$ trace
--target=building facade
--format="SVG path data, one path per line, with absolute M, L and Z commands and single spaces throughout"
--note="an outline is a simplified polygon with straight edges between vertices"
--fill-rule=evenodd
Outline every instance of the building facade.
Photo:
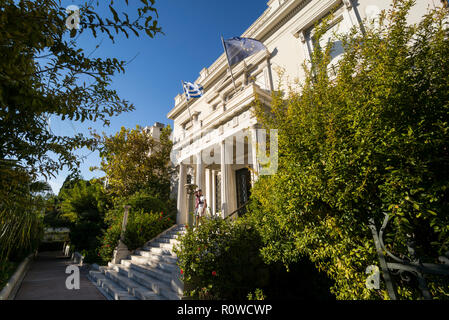
M 260 130 L 251 108 L 256 99 L 269 107 L 272 89 L 281 89 L 289 81 L 293 83 L 304 78 L 303 63 L 310 59 L 314 25 L 333 10 L 333 20 L 322 41 L 333 41 L 333 32 L 347 32 L 354 26 L 360 25 L 365 19 L 375 20 L 383 9 L 388 9 L 393 0 L 270 0 L 265 12 L 240 36 L 260 40 L 268 49 L 252 56 L 232 68 L 236 86 L 232 81 L 226 57 L 224 53 L 210 66 L 200 71 L 200 77 L 195 81 L 204 87 L 204 94 L 201 98 L 188 102 L 183 94 L 176 95 L 174 107 L 167 116 L 174 121 L 173 135 L 174 151 L 173 161 L 178 169 L 177 198 L 178 213 L 177 222 L 182 225 L 191 222 L 190 214 L 193 210 L 192 197 L 189 193 L 189 186 L 195 185 L 202 190 L 206 198 L 210 214 L 226 217 L 245 204 L 249 197 L 251 186 L 261 173 L 261 160 L 267 138 L 264 132 Z M 409 19 L 416 22 L 431 8 L 443 5 L 441 0 L 422 0 L 417 2 L 412 10 Z M 337 63 L 343 48 L 335 41 L 332 56 L 331 67 Z

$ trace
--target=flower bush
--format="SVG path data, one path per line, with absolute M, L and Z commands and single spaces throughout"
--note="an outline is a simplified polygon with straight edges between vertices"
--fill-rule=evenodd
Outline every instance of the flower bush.
M 204 219 L 202 224 L 194 230 L 187 228 L 187 232 L 180 240 L 180 244 L 175 250 L 179 259 L 180 272 L 185 284 L 185 294 L 195 299 L 237 299 L 241 300 L 266 298 L 273 299 L 296 299 L 300 298 L 317 299 L 332 299 L 329 290 L 330 285 L 322 280 L 316 269 L 304 263 L 292 267 L 289 273 L 282 264 L 276 263 L 269 265 L 264 262 L 260 253 L 263 244 L 258 231 L 250 219 L 240 218 L 234 222 L 217 218 L 215 219 Z M 301 281 L 301 285 L 290 285 Z
M 114 250 L 116 247 L 120 238 L 121 230 L 121 224 L 118 220 L 117 223 L 112 224 L 108 229 L 104 231 L 103 235 L 100 239 L 101 246 L 97 250 L 97 255 L 102 259 L 102 264 L 106 264 L 112 260 Z
M 259 256 L 258 251 L 259 240 L 257 235 L 249 224 L 241 223 L 236 224 L 220 219 L 204 219 L 202 224 L 194 230 L 187 228 L 187 233 L 181 238 L 179 247 L 175 249 L 179 259 L 179 266 L 185 282 L 186 293 L 192 297 L 202 299 L 245 299 L 248 292 L 267 283 L 267 270 Z

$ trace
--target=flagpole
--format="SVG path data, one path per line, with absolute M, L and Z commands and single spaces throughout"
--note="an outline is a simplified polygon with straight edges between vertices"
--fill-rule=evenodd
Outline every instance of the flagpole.
M 234 86 L 235 92 L 237 92 L 237 88 L 235 82 L 235 81 L 232 70 L 229 60 L 229 58 L 224 41 L 223 36 L 221 36 L 221 38 L 223 46 L 226 56 L 229 68 L 231 75 L 232 81 Z
M 193 118 L 190 110 L 189 103 L 189 99 L 188 99 L 184 84 L 185 83 L 181 80 L 183 90 L 186 97 L 187 103 L 187 107 L 189 114 L 192 125 L 193 127 Z

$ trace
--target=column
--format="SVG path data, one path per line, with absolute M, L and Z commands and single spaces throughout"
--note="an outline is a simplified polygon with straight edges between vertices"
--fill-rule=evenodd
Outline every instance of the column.
M 185 224 L 188 222 L 187 217 L 186 207 L 187 203 L 186 192 L 186 188 L 185 186 L 187 182 L 187 169 L 185 164 L 181 163 L 179 165 L 178 192 L 178 196 L 177 207 L 178 211 L 177 218 L 177 223 L 180 224 Z
M 198 189 L 202 189 L 204 194 L 205 181 L 204 180 L 204 164 L 202 160 L 201 155 L 202 154 L 201 152 L 196 155 L 196 176 L 195 183 L 198 187 Z
M 231 137 L 221 142 L 221 187 L 222 209 L 221 207 L 222 215 L 223 219 L 230 214 L 234 208 L 234 204 L 232 200 L 235 195 L 235 191 L 233 187 L 232 171 L 233 155 L 233 138 Z
M 271 54 L 267 49 L 266 55 L 266 59 L 264 67 L 264 74 L 266 90 L 268 90 L 273 91 L 274 89 L 273 79 L 272 75 L 271 64 L 270 58 L 271 60 Z
M 257 180 L 259 175 L 259 165 L 257 153 L 257 145 L 258 141 L 257 132 L 257 127 L 253 126 L 250 130 L 251 134 L 251 161 L 254 172 L 253 174 L 252 172 L 252 181 L 253 185 Z
M 211 213 L 214 215 L 216 215 L 217 210 L 216 205 L 216 191 L 217 193 L 216 186 L 216 176 L 217 172 L 215 170 L 211 170 L 211 176 L 212 174 L 211 181 L 211 203 L 209 204 L 211 209 Z
M 221 212 L 222 218 L 225 218 L 229 212 L 227 207 L 229 203 L 228 199 L 229 195 L 228 189 L 229 187 L 229 178 L 227 172 L 227 157 L 226 142 L 224 139 L 221 143 L 221 163 L 220 161 L 221 167 L 221 201 L 222 199 Z
M 212 197 L 211 178 L 211 170 L 209 169 L 205 169 L 205 194 L 207 205 L 208 211 L 212 213 L 212 209 L 211 207 L 212 201 Z
M 345 12 L 347 16 L 346 18 L 348 18 L 350 23 L 346 23 L 348 30 L 353 26 L 355 25 L 359 25 L 361 22 L 357 16 L 355 7 L 354 8 L 351 0 L 343 0 L 344 3 L 346 8 Z M 343 19 L 346 20 L 348 19 Z

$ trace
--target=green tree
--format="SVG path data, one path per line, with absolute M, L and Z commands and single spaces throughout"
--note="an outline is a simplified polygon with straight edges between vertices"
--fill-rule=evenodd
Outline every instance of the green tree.
M 168 201 L 170 194 L 170 186 L 172 170 L 170 158 L 173 143 L 170 139 L 171 127 L 163 128 L 160 139 L 155 139 L 149 134 L 144 131 L 141 127 L 137 126 L 134 130 L 123 128 L 116 135 L 108 137 L 96 135 L 100 146 L 100 155 L 102 160 L 100 169 L 106 173 L 107 191 L 117 197 L 128 197 L 141 190 L 145 190 L 147 194 L 157 197 L 161 200 Z
M 103 230 L 106 226 L 105 220 L 105 213 L 111 205 L 108 197 L 104 192 L 102 184 L 95 180 L 91 181 L 79 180 L 72 189 L 66 189 L 62 190 L 59 196 L 61 202 L 60 207 L 63 218 L 70 220 L 70 241 L 76 250 L 84 255 L 87 262 L 94 262 L 98 261 L 97 249 L 100 244 L 99 236 L 102 234 Z
M 3 178 L 1 182 L 0 197 L 0 264 L 8 260 L 19 261 L 26 254 L 37 248 L 43 234 L 43 213 L 46 199 L 49 197 L 50 186 L 46 183 L 41 181 L 35 181 L 31 175 L 23 168 L 9 161 L 0 161 L 0 169 Z
M 112 41 L 120 34 L 138 36 L 145 34 L 152 38 L 161 31 L 157 23 L 157 12 L 154 6 L 155 0 L 133 1 L 131 7 L 126 0 L 125 12 L 118 14 L 114 0 L 100 2 L 109 7 L 110 17 L 101 17 L 97 12 L 100 5 L 99 1 L 86 1 L 80 8 L 80 28 L 69 31 L 66 25 L 69 15 L 61 5 L 61 1 L 51 0 L 0 0 L 0 83 L 0 159 L 15 159 L 33 173 L 39 173 L 45 176 L 52 176 L 65 166 L 71 169 L 77 168 L 80 161 L 72 151 L 78 148 L 93 148 L 96 140 L 79 134 L 72 137 L 55 135 L 48 126 L 48 120 L 51 116 L 78 121 L 100 121 L 105 125 L 109 125 L 109 118 L 134 108 L 129 102 L 119 97 L 116 91 L 110 88 L 112 76 L 125 70 L 126 62 L 112 58 L 98 58 L 80 46 L 76 37 L 85 36 L 95 38 L 100 34 L 107 34 Z M 57 160 L 49 156 L 50 152 L 56 155 Z
M 407 14 L 415 1 L 393 1 L 391 10 L 382 14 L 377 26 L 366 24 L 363 31 L 355 28 L 348 34 L 338 37 L 345 50 L 334 77 L 329 74 L 329 64 L 333 45 L 330 41 L 326 47 L 319 47 L 320 38 L 328 28 L 328 19 L 316 27 L 315 46 L 310 68 L 305 66 L 306 77 L 299 92 L 275 93 L 269 113 L 260 104 L 256 108 L 258 117 L 265 127 L 279 129 L 279 170 L 276 175 L 260 179 L 253 190 L 253 206 L 250 212 L 254 217 L 264 241 L 262 253 L 267 261 L 282 261 L 287 266 L 304 256 L 309 257 L 319 269 L 324 271 L 336 282 L 332 292 L 340 299 L 373 299 L 386 297 L 386 290 L 368 290 L 365 285 L 367 266 L 379 263 L 368 223 L 373 217 L 378 225 L 383 221 L 384 213 L 391 215 L 391 223 L 386 238 L 389 249 L 397 253 L 406 253 L 407 234 L 415 238 L 417 253 L 424 261 L 434 262 L 436 257 L 449 250 L 449 180 L 449 67 L 449 35 L 447 9 L 433 9 L 416 25 L 407 24 Z M 398 283 L 401 298 L 417 298 L 417 291 L 403 283 Z M 447 284 L 430 281 L 433 295 L 447 297 Z
M 66 189 L 61 192 L 59 196 L 61 200 L 61 210 L 64 216 L 72 222 L 74 223 L 82 221 L 88 221 L 102 224 L 104 218 L 105 212 L 109 204 L 108 198 L 104 192 L 101 183 L 94 181 L 92 182 L 81 180 L 79 180 L 72 189 Z

